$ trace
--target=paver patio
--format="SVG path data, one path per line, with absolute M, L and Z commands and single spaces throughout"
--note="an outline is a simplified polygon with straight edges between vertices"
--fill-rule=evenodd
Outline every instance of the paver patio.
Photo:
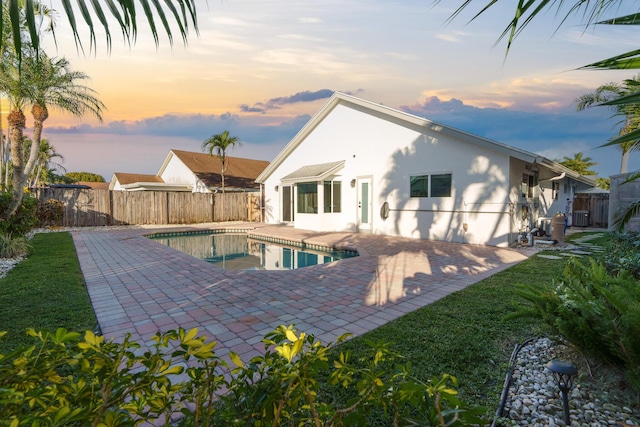
M 464 288 L 526 259 L 530 253 L 502 248 L 363 234 L 310 232 L 285 226 L 270 226 L 263 224 L 233 224 L 233 228 L 255 229 L 252 233 L 326 246 L 357 249 L 361 256 L 336 262 L 289 271 L 227 271 L 148 239 L 145 235 L 165 231 L 226 227 L 221 223 L 166 229 L 131 228 L 79 230 L 72 233 L 89 293 L 101 329 L 106 338 L 121 339 L 128 331 L 138 342 L 147 342 L 156 331 L 198 327 L 201 333 L 218 342 L 216 353 L 223 356 L 232 350 L 246 360 L 264 351 L 261 338 L 280 324 L 294 324 L 298 330 L 313 334 L 325 344 L 348 332 L 359 335 Z

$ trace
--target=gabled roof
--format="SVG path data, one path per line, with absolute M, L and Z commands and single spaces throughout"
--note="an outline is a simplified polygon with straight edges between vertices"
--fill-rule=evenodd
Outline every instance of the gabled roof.
M 217 156 L 204 153 L 193 152 L 173 149 L 169 151 L 183 162 L 206 186 L 216 188 L 221 187 L 221 162 Z M 255 181 L 259 174 L 269 165 L 268 161 L 240 158 L 227 156 L 228 162 L 227 169 L 225 172 L 225 187 L 230 188 L 259 188 L 259 185 Z M 160 175 L 168 163 L 170 156 L 168 156 L 158 173 Z
M 136 183 L 141 182 L 150 182 L 163 183 L 164 181 L 160 176 L 147 174 L 141 174 L 127 173 L 115 172 L 114 175 L 118 181 L 120 185 L 124 185 Z
M 335 92 L 332 96 L 284 148 L 261 174 L 257 177 L 256 181 L 263 184 L 281 164 L 331 112 L 338 104 L 353 108 L 368 114 L 385 117 L 404 126 L 421 128 L 445 135 L 451 136 L 462 141 L 469 142 L 529 163 L 538 163 L 555 171 L 565 172 L 570 177 L 590 185 L 596 185 L 592 180 L 567 169 L 552 161 L 534 153 L 491 140 L 405 112 L 339 92 Z

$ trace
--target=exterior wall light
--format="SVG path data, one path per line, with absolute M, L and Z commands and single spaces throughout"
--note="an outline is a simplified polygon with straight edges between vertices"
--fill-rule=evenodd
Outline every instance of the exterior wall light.
M 564 416 L 564 421 L 567 426 L 571 424 L 569 415 L 568 398 L 568 393 L 572 387 L 573 380 L 577 373 L 577 368 L 572 364 L 568 362 L 556 360 L 549 361 L 546 366 L 553 374 L 555 381 L 560 390 L 563 402 Z
M 356 179 L 352 179 L 350 182 L 351 187 L 355 187 L 356 183 Z
M 275 185 L 274 189 L 277 193 L 279 189 L 279 186 L 277 185 Z

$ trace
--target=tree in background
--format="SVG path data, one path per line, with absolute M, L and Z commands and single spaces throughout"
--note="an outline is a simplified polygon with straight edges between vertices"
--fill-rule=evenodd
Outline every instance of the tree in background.
M 606 190 L 610 190 L 610 182 L 611 182 L 610 178 L 606 178 L 598 177 L 600 178 L 596 178 L 596 181 L 597 187 Z
M 587 176 L 592 176 L 597 174 L 590 168 L 597 165 L 597 163 L 591 160 L 593 159 L 589 157 L 583 157 L 583 152 L 577 152 L 572 159 L 564 155 L 563 160 L 559 161 L 557 160 L 556 162 L 582 175 Z
M 42 139 L 40 145 L 39 153 L 35 169 L 32 173 L 30 179 L 30 186 L 40 186 L 44 184 L 57 182 L 61 176 L 55 173 L 58 170 L 65 172 L 65 170 L 61 163 L 55 161 L 54 159 L 60 160 L 60 162 L 64 162 L 64 157 L 60 154 L 56 152 L 55 148 L 51 145 L 47 139 Z M 32 140 L 27 139 L 29 146 L 32 144 Z M 25 147 L 25 152 L 30 151 L 30 147 Z
M 220 134 L 213 135 L 202 143 L 202 150 L 213 156 L 214 152 L 221 162 L 221 184 L 223 194 L 225 191 L 225 185 L 224 174 L 228 166 L 228 159 L 225 152 L 236 145 L 242 145 L 238 137 L 232 136 L 229 135 L 229 131 L 225 130 Z
M 640 73 L 620 83 L 611 82 L 598 87 L 595 92 L 583 95 L 575 99 L 577 111 L 581 111 L 594 106 L 599 106 L 614 99 L 634 93 L 638 90 L 640 83 Z M 618 104 L 609 106 L 613 111 L 615 116 L 621 116 L 624 118 L 622 127 L 619 132 L 620 137 L 626 135 L 640 127 L 640 104 L 634 103 Z M 633 141 L 628 141 L 619 145 L 622 152 L 622 157 L 620 169 L 620 174 L 628 172 L 628 165 L 629 155 L 634 146 L 638 146 L 638 140 Z
M 72 182 L 105 182 L 105 179 L 100 175 L 94 173 L 86 172 L 67 172 L 64 176 Z

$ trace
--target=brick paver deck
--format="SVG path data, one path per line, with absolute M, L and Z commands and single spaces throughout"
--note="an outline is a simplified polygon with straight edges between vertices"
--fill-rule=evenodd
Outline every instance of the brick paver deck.
M 280 324 L 295 324 L 298 330 L 314 334 L 325 344 L 348 332 L 359 335 L 464 288 L 525 259 L 527 254 L 510 249 L 362 234 L 340 233 L 316 233 L 285 226 L 268 226 L 264 224 L 243 224 L 249 228 L 256 228 L 255 233 L 328 246 L 356 248 L 361 256 L 332 263 L 290 271 L 227 271 L 148 239 L 144 235 L 165 230 L 136 228 L 115 230 L 95 229 L 72 232 L 90 297 L 102 332 L 108 338 L 120 339 L 129 331 L 138 342 L 146 342 L 158 330 L 195 327 L 218 343 L 216 353 L 223 356 L 234 350 L 245 360 L 263 351 L 262 337 Z M 224 228 L 220 224 L 197 227 Z M 179 230 L 191 229 L 196 227 L 183 227 Z

